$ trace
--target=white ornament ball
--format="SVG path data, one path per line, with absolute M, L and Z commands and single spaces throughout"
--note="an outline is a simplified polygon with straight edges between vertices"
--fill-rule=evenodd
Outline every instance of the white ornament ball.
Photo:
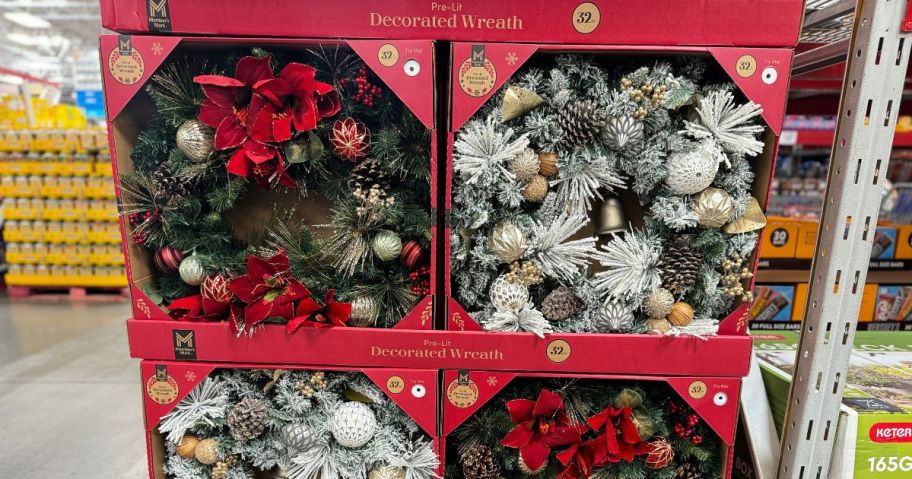
M 675 299 L 671 292 L 664 288 L 660 288 L 651 293 L 644 299 L 642 307 L 644 312 L 650 318 L 664 318 L 671 312 Z
M 399 257 L 402 249 L 402 241 L 397 233 L 387 230 L 382 230 L 376 234 L 372 241 L 372 248 L 375 255 L 383 261 L 391 261 Z
M 502 275 L 495 280 L 492 285 L 489 293 L 492 305 L 499 311 L 504 312 L 518 312 L 525 308 L 529 301 L 529 292 L 526 286 L 521 282 L 513 283 L 509 281 Z
M 709 142 L 702 142 L 693 150 L 674 153 L 669 157 L 666 165 L 667 173 L 665 183 L 674 193 L 682 195 L 691 195 L 702 191 L 710 186 L 718 173 L 721 153 L 716 146 Z
M 182 280 L 189 285 L 194 286 L 198 286 L 202 283 L 206 276 L 206 273 L 199 259 L 196 255 L 191 255 L 181 261 L 178 270 Z
M 635 319 L 632 309 L 625 304 L 617 300 L 609 299 L 602 304 L 596 313 L 594 320 L 594 326 L 598 332 L 621 332 L 628 331 L 631 327 Z
M 333 413 L 331 432 L 335 440 L 341 445 L 348 448 L 358 448 L 363 446 L 372 439 L 378 428 L 376 417 L 369 406 L 360 402 L 351 401 L 343 404 Z

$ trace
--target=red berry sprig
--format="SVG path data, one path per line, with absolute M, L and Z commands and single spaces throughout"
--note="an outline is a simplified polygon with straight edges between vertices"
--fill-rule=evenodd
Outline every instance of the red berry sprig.
M 378 86 L 371 84 L 368 78 L 368 72 L 366 66 L 361 66 L 358 76 L 354 80 L 357 90 L 352 98 L 355 102 L 359 102 L 368 107 L 373 107 L 375 100 L 381 96 L 382 91 Z
M 130 213 L 128 216 L 128 221 L 131 226 L 137 226 L 146 225 L 158 220 L 161 218 L 161 209 L 150 210 L 142 213 L 136 212 Z M 146 239 L 142 228 L 134 228 L 134 231 L 131 236 L 134 243 L 138 245 L 145 245 Z
M 409 273 L 409 277 L 413 284 L 411 290 L 415 295 L 422 296 L 431 294 L 430 285 L 430 268 L 427 266 L 423 266 Z
M 695 432 L 696 427 L 702 422 L 699 416 L 686 407 L 674 402 L 669 402 L 669 411 L 675 418 L 676 422 L 673 427 L 674 434 L 680 439 L 689 441 L 695 445 L 700 445 L 703 441 L 703 437 Z

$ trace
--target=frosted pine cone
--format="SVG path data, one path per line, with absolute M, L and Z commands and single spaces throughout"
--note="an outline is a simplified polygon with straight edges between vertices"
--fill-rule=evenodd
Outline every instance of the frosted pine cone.
M 501 467 L 490 447 L 480 444 L 475 444 L 463 453 L 460 458 L 460 462 L 465 479 L 496 479 L 500 477 L 501 473 Z
M 254 438 L 258 436 L 264 431 L 267 414 L 267 407 L 265 402 L 259 399 L 248 397 L 239 402 L 232 408 L 227 417 L 227 423 L 232 436 L 238 441 L 243 442 Z
M 606 124 L 607 115 L 593 100 L 582 100 L 568 105 L 557 112 L 557 121 L 564 134 L 563 139 L 564 143 L 572 147 L 580 147 L 592 141 Z
M 582 301 L 575 293 L 573 289 L 565 286 L 560 286 L 548 294 L 544 299 L 541 306 L 541 311 L 547 320 L 554 322 L 563 321 L 580 311 L 583 305 Z
M 682 298 L 695 284 L 703 261 L 703 254 L 693 246 L 693 238 L 687 235 L 675 235 L 666 242 L 661 267 L 661 275 L 663 287 L 671 292 L 678 299 Z

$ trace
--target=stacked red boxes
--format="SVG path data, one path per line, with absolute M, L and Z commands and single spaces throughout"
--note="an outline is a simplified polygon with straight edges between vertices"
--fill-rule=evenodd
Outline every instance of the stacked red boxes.
M 711 332 L 652 334 L 640 327 L 631 333 L 488 331 L 463 303 L 453 279 L 454 144 L 473 117 L 499 104 L 504 86 L 516 85 L 519 73 L 569 53 L 606 66 L 632 61 L 644 65 L 687 58 L 700 60 L 715 84 L 731 83 L 736 100 L 758 104 L 761 151 L 748 161 L 754 175 L 748 192 L 763 208 L 767 202 L 803 3 L 795 0 L 705 0 L 682 8 L 669 2 L 559 1 L 531 5 L 526 2 L 352 2 L 305 5 L 287 0 L 246 6 L 212 1 L 102 0 L 103 26 L 126 35 L 102 35 L 101 46 L 110 137 L 134 310 L 128 327 L 131 355 L 141 360 L 151 478 L 185 477 L 253 466 L 274 477 L 330 477 L 333 467 L 303 458 L 321 458 L 321 450 L 406 444 L 401 461 L 365 462 L 363 470 L 339 472 L 340 477 L 488 477 L 585 477 L 601 471 L 649 477 L 730 477 L 741 377 L 747 373 L 752 340 L 746 335 L 749 303 L 739 298 Z M 271 320 L 241 331 L 245 322 L 207 316 L 202 301 L 178 308 L 166 308 L 154 286 L 163 260 L 135 239 L 138 232 L 123 186 L 136 167 L 132 153 L 155 110 L 147 92 L 152 76 L 181 57 L 217 57 L 255 48 L 292 54 L 342 49 L 359 59 L 429 132 L 431 239 L 423 254 L 431 280 L 414 306 L 385 327 L 304 327 L 294 330 Z M 219 418 L 196 418 L 216 425 L 181 431 L 182 414 L 212 391 L 213 385 L 230 385 Z M 317 411 L 263 427 L 257 418 L 264 406 L 248 399 L 262 400 L 271 411 Z M 336 408 L 351 405 L 358 427 L 334 430 Z M 333 323 L 322 294 L 307 321 Z M 266 218 L 270 206 L 288 201 L 267 195 L 258 211 L 244 211 L 252 218 Z M 757 257 L 752 250 L 743 258 L 745 271 L 756 271 Z M 435 59 L 435 52 L 449 50 L 449 63 Z M 318 213 L 327 205 L 303 204 L 305 210 Z M 290 449 L 261 446 L 268 439 Z M 748 291 L 753 283 L 747 274 L 740 283 Z M 366 429 L 379 434 L 362 442 Z M 447 133 L 437 141 L 441 121 Z M 438 459 L 429 463 L 427 449 Z

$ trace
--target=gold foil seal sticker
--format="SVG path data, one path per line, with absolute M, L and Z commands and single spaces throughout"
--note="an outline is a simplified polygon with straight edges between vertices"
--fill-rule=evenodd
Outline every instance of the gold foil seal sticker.
M 178 393 L 178 386 L 175 380 L 169 375 L 166 381 L 159 380 L 157 376 L 154 375 L 147 380 L 146 388 L 148 396 L 155 402 L 162 405 L 166 405 L 172 403 L 177 399 Z
M 470 407 L 477 402 L 479 395 L 479 391 L 477 385 L 471 380 L 462 383 L 458 380 L 454 380 L 447 386 L 446 394 L 448 401 L 455 407 L 463 409 Z
M 386 385 L 388 390 L 391 394 L 398 394 L 402 392 L 405 388 L 405 382 L 401 377 L 397 376 L 391 376 L 387 381 Z
M 599 26 L 600 20 L 600 11 L 597 5 L 591 2 L 585 2 L 578 5 L 573 12 L 572 21 L 573 28 L 578 32 L 582 34 L 588 34 L 594 31 Z
M 399 51 L 397 47 L 392 44 L 389 43 L 382 45 L 378 51 L 378 62 L 385 67 L 392 67 L 399 61 Z
M 463 91 L 470 96 L 475 97 L 481 97 L 490 93 L 494 86 L 496 79 L 496 70 L 492 62 L 485 58 L 482 66 L 473 65 L 472 59 L 468 59 L 463 62 L 458 71 L 458 78 L 459 84 Z
M 567 341 L 560 339 L 549 342 L 546 353 L 549 360 L 555 363 L 562 363 L 569 359 L 571 354 L 571 346 Z
M 743 78 L 748 78 L 754 75 L 757 69 L 757 61 L 755 57 L 751 55 L 743 55 L 737 59 L 736 70 L 738 75 Z
M 707 386 L 704 382 L 700 381 L 694 381 L 689 385 L 688 389 L 688 393 L 691 398 L 696 399 L 701 399 L 706 396 L 708 390 Z
M 135 48 L 131 50 L 131 55 L 125 55 L 120 52 L 119 48 L 115 48 L 110 54 L 108 60 L 108 67 L 115 81 L 125 85 L 131 85 L 136 83 L 142 78 L 144 71 L 144 62 L 142 56 Z

